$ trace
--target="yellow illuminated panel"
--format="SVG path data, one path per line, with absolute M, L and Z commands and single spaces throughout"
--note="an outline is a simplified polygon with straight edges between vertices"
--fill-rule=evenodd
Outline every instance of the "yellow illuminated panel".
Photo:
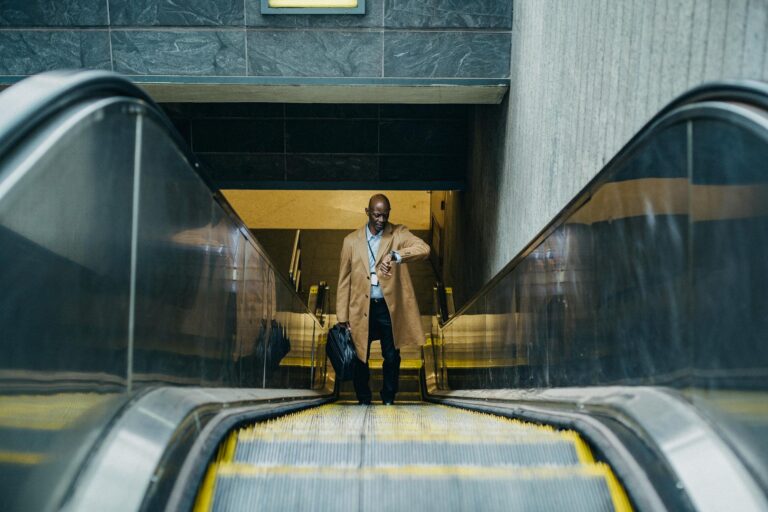
M 269 0 L 268 3 L 269 7 L 274 8 L 354 8 L 358 6 L 358 0 Z

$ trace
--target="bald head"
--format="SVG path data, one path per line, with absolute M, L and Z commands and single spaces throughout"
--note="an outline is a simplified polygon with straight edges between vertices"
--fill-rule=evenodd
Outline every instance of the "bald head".
M 368 225 L 370 230 L 374 234 L 383 230 L 388 220 L 390 212 L 390 204 L 388 198 L 382 194 L 375 194 L 370 198 L 368 206 L 365 211 L 369 219 Z
M 389 200 L 384 194 L 375 194 L 369 199 L 368 208 L 370 211 L 374 208 L 377 203 L 382 203 L 386 208 L 388 210 L 391 208 Z

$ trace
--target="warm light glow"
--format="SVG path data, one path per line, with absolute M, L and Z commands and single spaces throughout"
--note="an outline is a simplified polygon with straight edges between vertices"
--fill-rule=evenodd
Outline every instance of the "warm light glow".
M 354 8 L 358 6 L 358 0 L 268 0 L 269 7 L 274 8 Z
M 364 210 L 370 197 L 376 193 L 384 193 L 390 199 L 392 210 L 390 221 L 399 224 L 404 224 L 413 230 L 429 229 L 430 192 L 422 191 L 335 190 L 222 190 L 223 195 L 250 229 L 354 229 L 363 225 L 367 220 Z

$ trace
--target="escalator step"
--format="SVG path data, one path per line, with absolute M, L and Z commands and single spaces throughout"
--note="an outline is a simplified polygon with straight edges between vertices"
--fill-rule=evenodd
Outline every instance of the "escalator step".
M 238 443 L 234 459 L 236 462 L 257 465 L 300 465 L 345 467 L 370 466 L 410 464 L 438 464 L 453 465 L 462 464 L 496 466 L 513 465 L 518 466 L 569 465 L 578 464 L 579 460 L 574 445 L 566 440 L 535 443 L 492 443 L 486 442 L 475 444 L 445 441 L 395 442 L 369 440 L 363 441 L 359 437 L 345 442 L 295 441 L 254 441 Z
M 303 509 L 337 511 L 356 510 L 424 510 L 457 511 L 461 510 L 506 511 L 510 510 L 543 511 L 559 510 L 580 511 L 612 511 L 614 505 L 609 487 L 599 465 L 566 472 L 546 470 L 522 472 L 518 470 L 492 471 L 482 468 L 423 467 L 419 468 L 397 467 L 386 470 L 364 469 L 337 470 L 282 468 L 257 468 L 226 465 L 220 468 L 214 498 L 214 511 L 269 510 L 298 510 Z
M 313 510 L 473 510 L 632 510 L 625 494 L 608 467 L 595 462 L 588 447 L 576 433 L 461 409 L 432 405 L 363 406 L 334 404 L 306 410 L 262 422 L 233 432 L 222 445 L 198 495 L 196 510 L 235 511 L 265 508 L 271 510 L 294 510 L 307 507 Z

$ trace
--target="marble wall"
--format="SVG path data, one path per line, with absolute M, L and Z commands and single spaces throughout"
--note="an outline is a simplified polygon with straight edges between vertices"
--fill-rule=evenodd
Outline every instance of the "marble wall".
M 473 164 L 464 195 L 454 194 L 448 199 L 447 223 L 454 231 L 446 233 L 446 253 L 453 256 L 446 274 L 456 293 L 468 297 L 520 252 L 652 116 L 681 93 L 704 82 L 726 79 L 768 80 L 768 2 L 761 0 L 596 0 L 577 2 L 570 0 L 516 0 L 512 47 L 510 92 L 502 105 L 476 106 L 471 154 Z
M 366 15 L 261 15 L 259 0 L 55 0 L 0 0 L 0 75 L 21 76 L 58 68 L 91 68 L 112 70 L 128 75 L 199 77 L 290 77 L 396 79 L 423 78 L 508 78 L 511 52 L 512 0 L 367 0 Z
M 333 189 L 351 187 L 359 188 L 402 187 L 407 183 L 413 184 L 415 189 L 454 188 L 462 186 L 467 167 L 470 107 L 464 105 L 286 104 L 169 103 L 163 105 L 170 118 L 198 156 L 209 165 L 215 183 L 221 188 L 263 188 L 308 187 Z

